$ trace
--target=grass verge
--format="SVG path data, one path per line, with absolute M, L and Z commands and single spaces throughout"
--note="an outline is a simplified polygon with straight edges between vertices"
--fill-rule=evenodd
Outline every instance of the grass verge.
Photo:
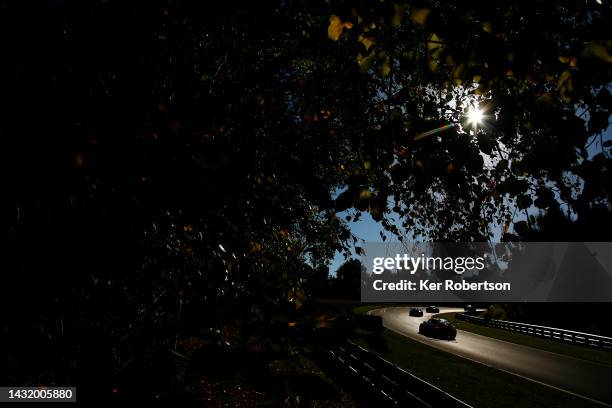
M 366 314 L 368 311 L 383 307 L 385 307 L 383 305 L 379 304 L 365 304 L 356 307 L 352 309 L 352 313 L 357 314 Z
M 400 335 L 389 330 L 384 330 L 382 336 L 388 348 L 385 352 L 373 350 L 382 357 L 390 361 L 448 392 L 458 398 L 475 407 L 518 408 L 571 408 L 594 407 L 593 403 L 566 393 L 539 384 L 451 354 L 428 346 Z M 371 349 L 363 337 L 358 336 L 353 340 L 365 347 Z
M 612 365 L 612 353 L 605 351 L 559 342 L 553 341 L 546 339 L 489 327 L 476 324 L 460 320 L 455 317 L 455 312 L 438 314 L 438 317 L 444 318 L 452 322 L 458 329 L 493 338 L 547 351 L 569 356 L 608 365 Z

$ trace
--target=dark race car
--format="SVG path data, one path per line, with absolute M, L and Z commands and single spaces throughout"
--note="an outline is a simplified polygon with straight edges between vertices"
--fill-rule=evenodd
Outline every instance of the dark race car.
M 454 340 L 456 337 L 456 330 L 454 326 L 447 320 L 438 318 L 432 318 L 420 324 L 419 329 L 419 333 L 429 337 L 439 338 L 441 339 Z
M 476 313 L 477 310 L 476 307 L 470 304 L 464 307 L 465 312 L 470 313 Z
M 411 308 L 409 314 L 410 316 L 421 317 L 423 316 L 423 310 L 420 308 Z
M 426 312 L 429 313 L 439 313 L 440 311 L 438 307 L 431 305 L 426 307 Z

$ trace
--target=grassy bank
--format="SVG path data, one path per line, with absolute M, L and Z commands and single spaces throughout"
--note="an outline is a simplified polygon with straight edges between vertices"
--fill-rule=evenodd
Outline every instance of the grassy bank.
M 386 329 L 381 335 L 388 349 L 384 351 L 373 350 L 386 359 L 406 369 L 475 407 L 520 408 L 556 407 L 561 408 L 571 408 L 594 407 L 593 403 L 566 393 L 539 384 L 448 353 L 428 346 L 395 333 Z M 371 348 L 362 336 L 356 336 L 355 341 L 367 348 Z
M 573 357 L 605 364 L 612 365 L 612 353 L 605 351 L 559 342 L 553 341 L 546 339 L 489 327 L 476 324 L 460 320 L 455 317 L 455 312 L 436 315 L 452 322 L 458 329 L 497 339 L 527 346 Z
M 383 305 L 379 304 L 363 304 L 352 309 L 352 312 L 356 314 L 366 314 L 368 311 L 383 307 Z

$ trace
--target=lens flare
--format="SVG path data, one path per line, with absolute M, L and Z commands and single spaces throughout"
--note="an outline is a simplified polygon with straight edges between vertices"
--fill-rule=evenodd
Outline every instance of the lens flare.
M 452 124 L 447 124 L 449 125 L 444 125 L 438 128 L 433 129 L 419 134 L 414 137 L 415 141 L 434 134 L 441 132 L 454 127 L 454 125 Z
M 484 113 L 481 109 L 477 108 L 472 108 L 468 111 L 467 115 L 468 123 L 469 124 L 475 128 L 476 128 L 483 123 L 484 117 Z

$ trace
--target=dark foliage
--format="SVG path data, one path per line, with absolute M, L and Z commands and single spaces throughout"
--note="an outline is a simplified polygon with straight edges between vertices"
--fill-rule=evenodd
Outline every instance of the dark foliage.
M 514 213 L 535 206 L 553 218 L 561 209 L 580 223 L 578 238 L 603 217 L 609 225 L 610 144 L 600 139 L 610 114 L 610 45 L 608 35 L 609 10 L 595 2 L 353 2 L 189 2 L 47 1 L 35 5 L 12 1 L 0 4 L 0 37 L 3 45 L 1 142 L 2 222 L 7 240 L 3 250 L 2 321 L 4 384 L 78 384 L 85 402 L 123 396 L 152 400 L 176 398 L 190 376 L 179 373 L 218 362 L 209 356 L 256 355 L 242 377 L 261 389 L 252 372 L 267 372 L 258 379 L 273 378 L 268 361 L 287 355 L 289 319 L 299 319 L 310 275 L 334 254 L 355 244 L 347 222 L 336 214 L 351 208 L 351 221 L 367 211 L 391 232 L 401 232 L 388 215 L 398 213 L 406 230 L 436 239 L 481 240 L 490 237 L 492 223 L 499 223 L 509 235 Z M 478 130 L 464 121 L 464 99 L 480 104 L 493 118 Z M 424 137 L 422 133 L 450 123 L 445 131 Z M 591 143 L 600 150 L 595 156 L 585 149 Z M 555 223 L 545 228 L 556 235 Z

